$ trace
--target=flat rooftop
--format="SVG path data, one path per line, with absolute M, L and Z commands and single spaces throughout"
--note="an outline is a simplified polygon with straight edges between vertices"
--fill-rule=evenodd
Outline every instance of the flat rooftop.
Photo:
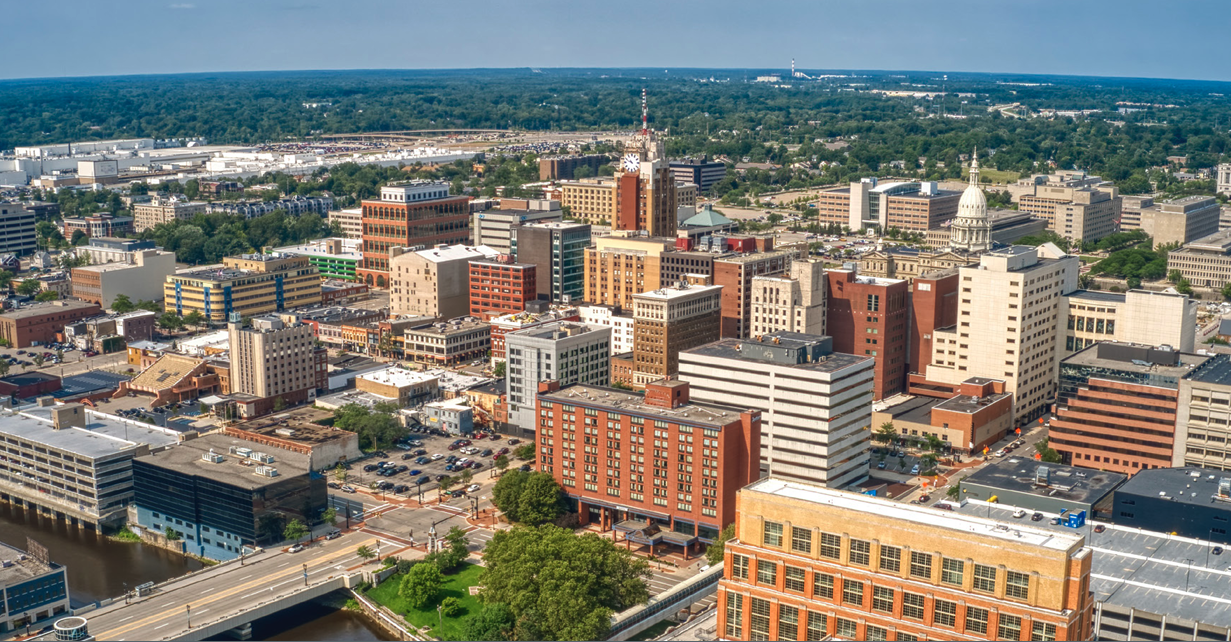
M 1200 366 L 1187 375 L 1187 378 L 1193 381 L 1208 384 L 1231 385 L 1231 357 L 1225 354 L 1216 354 Z
M 185 474 L 212 479 L 235 486 L 252 490 L 275 484 L 289 477 L 308 474 L 311 456 L 257 443 L 221 433 L 211 433 L 182 443 L 165 451 L 139 457 L 137 461 Z M 274 462 L 264 463 L 229 452 L 232 447 L 244 448 L 274 456 Z M 278 477 L 269 477 L 255 473 L 258 466 L 270 466 L 278 470 Z M 211 452 L 224 457 L 222 463 L 214 463 L 203 458 Z
M 774 259 L 779 257 L 793 254 L 793 252 L 785 250 L 775 250 L 768 252 L 756 252 L 748 253 L 732 256 L 723 256 L 715 259 L 716 262 L 720 261 L 728 263 L 746 263 Z
M 378 384 L 392 386 L 400 388 L 406 386 L 422 384 L 432 381 L 436 378 L 423 372 L 409 370 L 392 366 L 386 369 L 358 375 L 358 378 Z
M 1220 480 L 1231 475 L 1224 471 L 1188 467 L 1186 468 L 1163 468 L 1143 470 L 1135 475 L 1117 490 L 1118 492 L 1143 496 L 1165 497 L 1176 502 L 1194 505 L 1209 506 L 1218 500 L 1214 499 L 1218 494 Z M 1224 501 L 1220 504 L 1225 511 L 1231 512 L 1231 502 Z
M 423 371 L 427 374 L 437 379 L 440 391 L 459 392 L 494 381 L 492 378 L 469 375 L 454 371 L 440 368 L 433 368 Z
M 309 406 L 286 412 L 270 415 L 234 425 L 237 429 L 280 439 L 312 445 L 327 443 L 354 433 L 318 423 L 327 420 L 332 420 L 334 416 L 332 412 Z M 294 435 L 277 434 L 280 429 L 294 430 Z
M 873 361 L 874 357 L 837 353 L 830 353 L 813 362 L 791 364 L 756 358 L 741 351 L 741 347 L 748 339 L 727 338 L 682 352 L 682 354 L 694 354 L 703 356 L 768 364 L 818 372 L 831 373 L 864 363 Z M 778 344 L 791 347 L 790 338 L 785 336 L 793 333 L 775 333 L 783 343 Z M 800 341 L 795 347 L 803 347 L 805 343 Z
M 1196 240 L 1183 246 L 1179 251 L 1191 250 L 1205 252 L 1226 253 L 1231 250 L 1231 229 L 1226 229 Z
M 98 308 L 97 304 L 71 299 L 66 299 L 37 304 L 25 305 L 18 309 L 5 312 L 0 315 L 2 317 L 15 320 L 63 312 L 75 311 L 90 308 Z
M 1154 363 L 1141 359 L 1128 359 L 1122 360 L 1099 356 L 1108 352 L 1106 343 L 1099 343 L 1090 346 L 1062 360 L 1062 364 L 1068 365 L 1136 373 L 1146 373 L 1158 375 L 1162 377 L 1172 377 L 1178 380 L 1195 371 L 1197 367 L 1209 360 L 1209 356 L 1189 353 L 1175 352 L 1168 353 L 1178 358 L 1178 365 L 1173 366 Z M 1121 345 L 1147 349 L 1152 349 L 1155 347 L 1117 342 Z
M 1083 504 L 1094 504 L 1121 485 L 1127 479 L 1126 475 L 1058 464 L 1045 464 L 1033 459 L 1010 457 L 993 462 L 966 478 L 963 483 L 974 484 L 996 489 L 1040 496 L 1060 501 L 1071 501 Z M 1036 473 L 1039 466 L 1048 467 L 1050 481 L 1048 486 L 1035 485 Z
M 1066 295 L 1071 299 L 1104 303 L 1124 303 L 1126 299 L 1126 295 L 1122 293 L 1116 293 L 1093 290 L 1078 290 Z
M 692 296 L 698 296 L 714 293 L 720 291 L 723 286 L 719 285 L 710 285 L 706 286 L 694 285 L 690 285 L 686 287 L 669 287 L 648 291 L 633 295 L 634 299 L 666 300 L 667 301 Z
M 752 483 L 739 492 L 757 492 L 840 508 L 855 513 L 874 514 L 900 521 L 947 529 L 958 533 L 1022 543 L 1053 550 L 1066 551 L 1083 541 L 1081 534 L 1054 531 L 1013 520 L 992 519 L 899 502 L 866 495 L 769 477 Z
M 0 542 L 0 585 L 12 585 L 41 576 L 59 568 L 59 565 L 45 563 L 34 558 L 26 552 L 6 544 Z
M 51 418 L 51 410 L 56 406 L 40 407 L 31 405 L 20 408 L 16 412 L 8 411 L 0 412 L 0 433 L 87 458 L 94 459 L 116 455 L 146 443 L 152 450 L 175 445 L 179 439 L 176 432 L 141 422 L 133 421 L 85 409 L 86 428 L 73 427 L 55 430 Z
M 676 408 L 666 408 L 645 404 L 643 395 L 612 388 L 580 384 L 575 384 L 554 392 L 537 394 L 540 398 L 562 404 L 583 404 L 623 413 L 629 413 L 660 418 L 665 420 L 705 426 L 721 427 L 739 419 L 739 414 L 747 410 L 729 406 L 693 402 Z
M 498 251 L 484 245 L 477 246 L 453 245 L 448 247 L 425 249 L 414 253 L 431 262 L 439 262 L 455 260 L 464 260 L 490 258 L 499 255 Z

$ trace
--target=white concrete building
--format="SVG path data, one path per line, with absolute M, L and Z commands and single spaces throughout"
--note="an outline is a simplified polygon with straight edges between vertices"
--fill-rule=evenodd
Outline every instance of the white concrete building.
M 573 322 L 556 322 L 513 333 L 506 336 L 507 363 L 506 370 L 506 390 L 510 422 L 526 430 L 534 431 L 537 427 L 535 401 L 540 381 L 559 380 L 562 387 L 578 383 L 605 386 L 610 382 L 610 329 Z
M 1192 352 L 1196 347 L 1196 333 L 1198 301 L 1182 294 L 1139 290 L 1132 290 L 1126 293 L 1080 290 L 1065 296 L 1064 357 L 1100 341 L 1117 341 L 1150 345 L 1167 345 L 1181 352 Z
M 630 312 L 625 312 L 616 307 L 596 304 L 580 305 L 577 309 L 583 323 L 611 328 L 611 355 L 617 355 L 632 352 L 633 346 L 635 319 Z
M 787 275 L 756 276 L 752 280 L 750 337 L 782 331 L 819 335 L 825 334 L 826 306 L 826 279 L 823 262 L 808 260 L 794 260 Z
M 874 373 L 874 357 L 833 353 L 831 337 L 777 331 L 757 339 L 725 339 L 680 353 L 680 379 L 689 383 L 691 400 L 761 410 L 761 474 L 843 488 L 867 479 L 870 456 L 870 428 Z
M 352 209 L 332 210 L 328 212 L 328 224 L 332 227 L 335 222 L 337 222 L 341 231 L 342 236 L 348 239 L 355 239 L 357 240 L 362 238 L 362 208 L 350 208 Z
M 71 276 L 73 296 L 109 308 L 119 295 L 126 295 L 132 303 L 144 300 L 161 301 L 164 297 L 164 285 L 167 277 L 175 272 L 176 254 L 156 249 L 149 249 L 129 253 L 127 261 L 84 266 L 72 269 Z

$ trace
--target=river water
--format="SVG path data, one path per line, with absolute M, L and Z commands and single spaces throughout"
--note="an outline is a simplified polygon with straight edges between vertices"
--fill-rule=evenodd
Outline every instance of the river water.
M 27 536 L 46 547 L 53 562 L 66 566 L 71 603 L 77 607 L 111 597 L 122 596 L 125 591 L 147 582 L 160 582 L 202 568 L 200 562 L 155 546 L 139 543 L 115 541 L 90 531 L 7 504 L 0 504 L 0 541 L 23 550 L 27 549 Z M 371 641 L 387 639 L 365 616 L 309 602 L 254 623 L 254 639 Z

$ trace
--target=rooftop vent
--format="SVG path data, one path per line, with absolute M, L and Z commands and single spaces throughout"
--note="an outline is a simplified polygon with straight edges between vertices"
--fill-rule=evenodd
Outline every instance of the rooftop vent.
M 267 466 L 257 466 L 255 470 L 255 474 L 262 476 L 271 478 L 276 477 L 280 474 L 275 467 Z
M 215 453 L 212 448 L 208 453 L 202 454 L 202 460 L 205 461 L 216 464 L 221 463 L 226 459 L 222 454 Z

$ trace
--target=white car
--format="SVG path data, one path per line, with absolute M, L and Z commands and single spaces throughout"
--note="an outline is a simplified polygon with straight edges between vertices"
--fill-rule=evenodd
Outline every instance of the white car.
M 466 490 L 467 493 L 471 493 L 476 492 L 482 488 L 477 484 L 471 484 Z
M 432 461 L 436 461 L 444 458 L 445 457 L 441 454 L 437 453 L 431 456 Z
M 302 543 L 298 543 L 292 546 L 286 551 L 289 553 L 296 553 L 304 550 L 308 547 Z
M 1015 518 L 1021 518 L 1026 515 L 1026 511 L 1023 509 L 1017 509 L 1011 514 Z

